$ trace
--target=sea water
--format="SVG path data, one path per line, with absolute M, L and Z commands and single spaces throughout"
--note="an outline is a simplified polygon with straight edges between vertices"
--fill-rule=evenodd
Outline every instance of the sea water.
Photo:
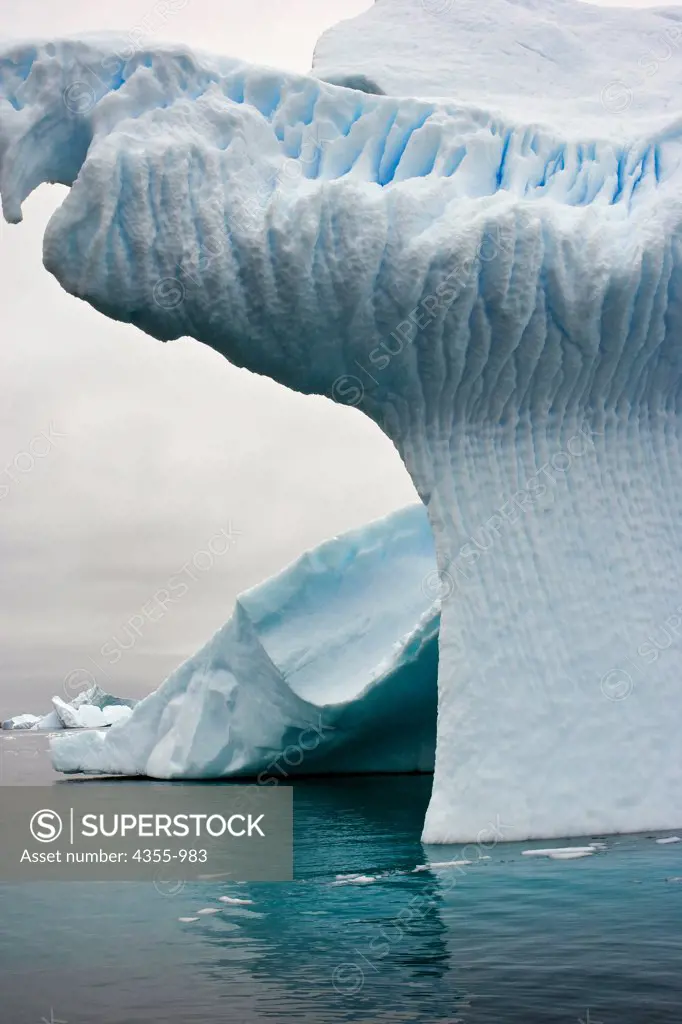
M 660 835 L 593 837 L 561 843 L 505 843 L 503 817 L 468 847 L 423 847 L 419 838 L 432 780 L 428 776 L 373 776 L 295 781 L 295 881 L 283 883 L 63 883 L 0 886 L 0 1021 L 4 1024 L 201 1024 L 232 1022 L 412 1022 L 460 1024 L 678 1024 L 682 1019 L 682 843 L 659 844 Z M 5 783 L 48 783 L 55 777 L 46 765 L 43 737 L 0 737 Z M 523 851 L 540 847 L 581 846 L 602 842 L 590 856 L 567 860 L 527 857 Z

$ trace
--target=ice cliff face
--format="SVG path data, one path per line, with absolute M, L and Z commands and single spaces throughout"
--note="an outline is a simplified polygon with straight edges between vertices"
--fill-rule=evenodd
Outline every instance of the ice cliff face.
M 248 776 L 273 786 L 299 774 L 349 772 L 409 772 L 433 770 L 435 748 L 439 605 L 434 599 L 435 553 L 425 509 L 418 505 L 329 541 L 303 556 L 283 572 L 238 598 L 233 616 L 202 649 L 175 671 L 163 685 L 136 707 L 129 722 L 108 731 L 60 737 L 52 742 L 53 761 L 59 770 L 180 778 Z
M 73 185 L 45 234 L 45 263 L 68 291 L 164 340 L 190 334 L 242 365 L 304 392 L 316 392 L 359 407 L 393 439 L 429 512 L 442 580 L 438 730 L 434 789 L 424 838 L 465 841 L 504 818 L 506 839 L 668 827 L 680 818 L 679 684 L 675 646 L 680 628 L 680 294 L 680 131 L 674 100 L 681 76 L 679 11 L 603 11 L 567 0 L 439 4 L 418 0 L 379 0 L 368 14 L 323 36 L 316 55 L 316 74 L 352 88 L 167 48 L 135 52 L 113 39 L 6 47 L 0 66 L 0 187 L 6 217 L 16 222 L 24 196 L 45 179 Z

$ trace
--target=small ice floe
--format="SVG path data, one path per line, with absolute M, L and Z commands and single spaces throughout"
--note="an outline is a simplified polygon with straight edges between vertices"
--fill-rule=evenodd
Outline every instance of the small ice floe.
M 192 923 L 197 921 L 200 919 L 197 917 L 181 917 L 177 919 L 180 921 L 178 922 L 185 923 Z
M 561 850 L 552 852 L 548 855 L 548 859 L 557 860 L 568 860 L 579 859 L 591 856 L 596 852 L 593 848 L 588 850 Z
M 466 859 L 462 859 L 460 860 L 456 860 L 441 862 L 434 862 L 418 865 L 413 869 L 413 873 L 421 872 L 433 869 L 439 869 L 453 867 L 459 867 L 471 865 L 473 862 Z
M 206 907 L 208 908 L 203 908 L 196 912 L 198 916 L 207 916 L 216 914 L 220 912 L 219 908 Z
M 245 899 L 228 896 L 219 896 L 219 901 L 225 904 L 232 905 L 253 905 L 254 901 L 249 899 Z
M 682 842 L 682 838 L 676 835 L 674 836 L 665 837 L 661 838 L 656 838 L 655 842 L 660 845 L 664 845 L 673 844 L 677 843 Z
M 545 857 L 550 859 L 561 860 L 577 859 L 590 856 L 597 852 L 595 845 L 578 847 L 550 848 L 523 850 L 522 855 L 528 857 Z
M 330 884 L 337 886 L 355 884 L 369 884 L 378 880 L 378 876 L 373 876 L 358 874 L 354 875 L 344 875 L 336 876 L 336 880 Z

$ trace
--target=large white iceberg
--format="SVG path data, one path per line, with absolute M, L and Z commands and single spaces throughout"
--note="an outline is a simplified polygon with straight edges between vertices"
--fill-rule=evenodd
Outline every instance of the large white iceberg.
M 370 12 L 322 37 L 314 79 L 163 46 L 136 50 L 115 37 L 6 46 L 0 65 L 0 187 L 6 219 L 19 221 L 23 199 L 44 180 L 73 186 L 45 232 L 44 262 L 70 293 L 164 341 L 188 334 L 250 369 L 298 390 L 357 405 L 394 441 L 429 513 L 443 589 L 435 776 L 424 839 L 465 842 L 502 819 L 505 839 L 658 829 L 678 823 L 682 752 L 679 741 L 680 538 L 681 222 L 680 126 L 676 105 L 681 66 L 681 9 L 603 10 L 571 0 L 457 0 L 378 0 Z M 149 770 L 196 764 L 213 772 L 210 751 L 192 746 L 196 719 L 209 715 L 214 691 L 207 681 L 162 751 L 155 748 Z M 235 662 L 255 645 L 250 620 L 239 609 L 232 623 Z M 264 656 L 255 693 L 273 692 L 277 672 Z M 274 705 L 260 704 L 274 736 L 285 722 Z M 173 704 L 151 697 L 158 718 L 174 718 Z
M 129 721 L 108 731 L 62 736 L 52 741 L 53 762 L 58 770 L 181 778 L 249 776 L 264 784 L 277 784 L 294 775 L 315 773 L 432 771 L 434 765 L 439 612 L 433 539 L 423 506 L 417 505 L 321 545 L 266 582 L 238 597 L 233 616 L 198 653 L 181 665 L 158 690 L 138 704 Z

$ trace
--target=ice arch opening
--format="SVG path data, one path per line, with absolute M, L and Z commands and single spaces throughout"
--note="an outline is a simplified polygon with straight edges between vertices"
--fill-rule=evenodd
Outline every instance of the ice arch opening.
M 442 586 L 437 746 L 434 788 L 424 833 L 428 841 L 469 840 L 502 821 L 506 839 L 668 827 L 679 812 L 678 682 L 674 656 L 642 647 L 654 624 L 679 619 L 680 357 L 678 129 L 634 127 L 627 141 L 606 125 L 585 139 L 470 104 L 375 95 L 166 48 L 120 60 L 112 43 L 75 42 L 12 50 L 1 65 L 0 178 L 5 214 L 17 221 L 22 199 L 46 176 L 73 185 L 45 235 L 45 263 L 70 292 L 164 340 L 189 333 L 240 364 L 298 389 L 357 404 L 394 441 L 429 512 Z

